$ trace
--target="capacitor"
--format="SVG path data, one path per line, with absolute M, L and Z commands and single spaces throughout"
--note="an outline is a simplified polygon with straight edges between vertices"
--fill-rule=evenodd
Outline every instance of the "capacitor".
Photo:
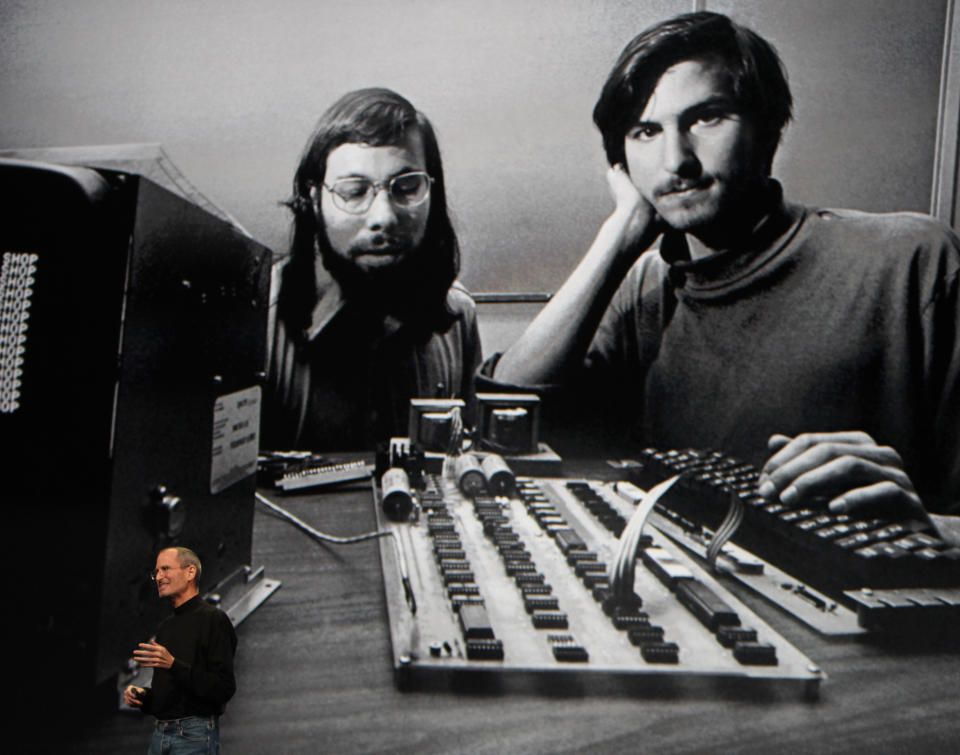
M 486 479 L 479 462 L 473 454 L 466 453 L 456 457 L 455 466 L 455 473 L 458 487 L 465 496 L 472 497 L 483 494 L 486 490 Z
M 485 478 L 489 492 L 494 495 L 510 495 L 515 488 L 515 477 L 504 459 L 499 454 L 487 454 L 480 465 Z
M 392 467 L 385 471 L 381 478 L 382 506 L 385 515 L 391 520 L 401 522 L 407 520 L 413 508 L 413 502 L 409 478 L 404 468 Z

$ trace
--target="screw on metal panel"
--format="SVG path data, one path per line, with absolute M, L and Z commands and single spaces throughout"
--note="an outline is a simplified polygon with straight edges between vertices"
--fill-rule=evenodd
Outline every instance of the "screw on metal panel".
M 155 525 L 159 531 L 172 538 L 180 534 L 185 524 L 186 510 L 179 496 L 168 494 L 166 486 L 161 484 L 154 488 L 152 495 L 155 508 Z

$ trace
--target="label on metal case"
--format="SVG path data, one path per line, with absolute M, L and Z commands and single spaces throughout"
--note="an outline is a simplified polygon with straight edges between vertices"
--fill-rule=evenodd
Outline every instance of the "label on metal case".
M 233 393 L 218 397 L 214 403 L 213 420 L 210 490 L 212 494 L 217 494 L 240 480 L 256 472 L 259 443 L 259 429 L 261 398 L 261 387 L 254 386 Z

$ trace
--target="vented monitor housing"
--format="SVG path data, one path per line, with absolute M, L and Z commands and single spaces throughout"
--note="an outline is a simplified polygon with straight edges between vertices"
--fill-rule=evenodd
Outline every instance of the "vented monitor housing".
M 16 648 L 28 690 L 48 689 L 48 703 L 57 707 L 73 703 L 50 690 L 92 687 L 120 672 L 136 644 L 151 637 L 162 610 L 149 575 L 157 550 L 170 545 L 191 546 L 203 560 L 202 592 L 250 563 L 260 400 L 271 253 L 236 226 L 138 174 L 3 158 L 0 162 L 0 307 L 0 436 L 5 440 L 2 460 L 7 573 L 12 590 L 7 604 L 27 645 Z

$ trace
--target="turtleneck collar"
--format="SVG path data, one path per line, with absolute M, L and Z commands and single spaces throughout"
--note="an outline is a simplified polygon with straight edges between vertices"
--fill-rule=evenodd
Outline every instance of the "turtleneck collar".
M 717 251 L 707 256 L 695 260 L 691 258 L 686 237 L 684 233 L 668 231 L 661 240 L 660 255 L 669 266 L 668 276 L 672 284 L 678 288 L 705 290 L 715 290 L 728 287 L 750 276 L 778 253 L 797 230 L 805 214 L 802 206 L 784 203 L 781 186 L 775 179 L 769 179 L 768 192 L 763 199 L 770 209 L 764 213 L 744 243 L 739 247 Z
M 202 601 L 201 595 L 197 594 L 173 609 L 176 614 L 181 614 L 191 612 L 197 608 Z

